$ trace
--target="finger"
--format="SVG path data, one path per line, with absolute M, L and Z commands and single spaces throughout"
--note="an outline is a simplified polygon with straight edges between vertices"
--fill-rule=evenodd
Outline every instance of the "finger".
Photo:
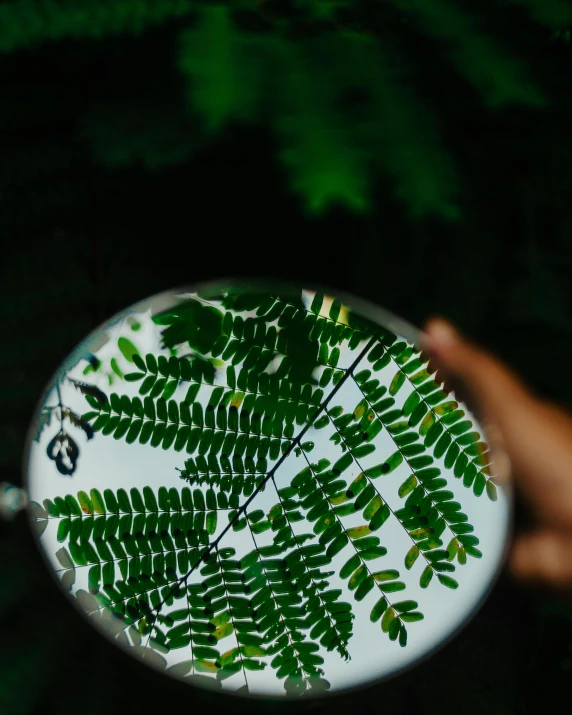
M 471 396 L 467 394 L 462 385 L 461 381 L 453 377 L 450 372 L 440 366 L 437 357 L 430 355 L 427 351 L 422 350 L 420 356 L 422 362 L 427 362 L 426 369 L 429 374 L 433 376 L 436 382 L 447 395 L 453 399 L 466 403 L 469 408 L 477 415 L 478 409 L 478 405 L 471 404 Z
M 501 431 L 496 424 L 488 422 L 483 422 L 482 427 L 487 439 L 486 446 L 486 451 L 484 458 L 489 466 L 487 468 L 488 473 L 494 476 L 497 483 L 504 484 L 510 481 L 512 477 L 512 464 L 507 451 L 505 441 Z
M 504 439 L 498 426 L 491 421 L 490 416 L 485 414 L 485 410 L 477 404 L 479 399 L 473 396 L 464 388 L 461 378 L 451 376 L 446 369 L 439 368 L 439 362 L 436 356 L 431 357 L 422 350 L 421 357 L 423 361 L 428 361 L 426 368 L 429 374 L 433 374 L 436 381 L 450 398 L 463 403 L 474 413 L 486 436 L 485 451 L 481 456 L 482 463 L 488 465 L 487 474 L 495 477 L 497 483 L 503 484 L 509 481 L 512 473 L 511 463 L 507 453 Z
M 434 377 L 435 381 L 451 400 L 465 403 L 469 409 L 476 417 L 481 422 L 484 418 L 484 405 L 479 403 L 478 393 L 474 394 L 463 382 L 462 377 L 455 376 L 450 369 L 440 363 L 436 355 L 434 354 L 430 356 L 426 351 L 421 351 L 421 360 L 428 361 L 426 368 L 427 372 Z
M 454 393 L 457 398 L 467 403 L 479 420 L 487 418 L 491 422 L 498 424 L 501 417 L 513 412 L 515 404 L 520 404 L 531 397 L 529 392 L 521 380 L 501 360 L 463 336 L 450 322 L 435 316 L 427 322 L 425 330 L 420 337 L 422 349 L 430 358 L 431 370 L 436 370 L 439 376 Z
M 509 558 L 509 570 L 516 579 L 532 584 L 548 586 L 559 591 L 572 591 L 572 533 L 544 531 L 536 533 L 520 535 L 516 540 Z
M 482 425 L 497 425 L 510 463 L 510 472 L 526 500 L 533 506 L 538 522 L 554 529 L 571 524 L 572 515 L 572 415 L 557 405 L 551 404 L 534 394 L 501 360 L 464 337 L 443 319 L 431 319 L 427 325 L 427 332 L 421 339 L 431 354 L 433 363 L 450 382 L 461 384 L 470 398 L 464 400 Z M 444 328 L 446 338 L 438 337 Z

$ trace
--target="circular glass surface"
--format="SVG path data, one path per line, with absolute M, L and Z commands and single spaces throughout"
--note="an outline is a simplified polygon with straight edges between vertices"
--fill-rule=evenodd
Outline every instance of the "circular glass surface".
M 30 516 L 44 555 L 62 587 L 94 627 L 152 667 L 197 685 L 253 696 L 317 695 L 371 683 L 415 664 L 453 636 L 481 604 L 502 566 L 510 523 L 511 494 L 495 482 L 482 432 L 467 407 L 441 391 L 419 354 L 416 329 L 382 309 L 351 297 L 298 287 L 227 282 L 162 293 L 121 313 L 90 335 L 58 370 L 42 397 L 30 432 L 27 471 Z

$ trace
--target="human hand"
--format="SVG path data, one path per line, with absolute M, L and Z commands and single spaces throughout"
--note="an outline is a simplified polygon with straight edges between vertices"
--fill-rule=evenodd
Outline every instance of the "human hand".
M 572 593 L 572 417 L 566 410 L 535 395 L 514 372 L 498 358 L 463 336 L 446 320 L 435 316 L 427 322 L 421 337 L 422 352 L 429 360 L 428 369 L 444 387 L 447 392 L 453 391 L 456 397 L 466 403 L 484 429 L 492 459 L 491 470 L 501 484 L 505 480 L 510 481 L 528 506 L 535 523 L 527 533 L 517 534 L 509 556 L 509 570 L 515 578 L 537 585 L 542 585 L 559 592 Z

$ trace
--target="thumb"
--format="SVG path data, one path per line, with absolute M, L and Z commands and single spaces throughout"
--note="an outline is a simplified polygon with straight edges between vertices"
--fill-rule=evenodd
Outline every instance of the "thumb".
M 448 392 L 452 389 L 460 400 L 465 402 L 474 413 L 479 421 L 502 425 L 505 416 L 514 411 L 515 403 L 520 403 L 530 398 L 530 394 L 521 381 L 500 359 L 462 335 L 450 322 L 440 317 L 433 317 L 428 321 L 420 338 L 422 351 L 429 357 L 429 371 L 434 373 L 437 369 L 439 381 L 444 382 Z
M 529 534 L 522 534 L 513 545 L 508 564 L 511 575 L 517 579 L 531 583 L 545 584 L 559 591 L 568 591 L 572 593 L 572 540 L 569 534 L 563 534 L 546 530 Z

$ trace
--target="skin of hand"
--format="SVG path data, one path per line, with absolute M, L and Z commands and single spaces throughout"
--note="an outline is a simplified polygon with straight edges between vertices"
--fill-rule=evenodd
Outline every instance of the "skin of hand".
M 448 321 L 439 315 L 429 319 L 420 335 L 421 353 L 429 360 L 428 369 L 443 386 L 446 392 L 454 392 L 456 398 L 464 402 L 479 421 L 485 432 L 492 461 L 490 468 L 499 484 L 509 480 L 529 509 L 533 522 L 532 528 L 515 536 L 508 560 L 509 571 L 514 578 L 532 586 L 543 587 L 567 598 L 572 595 L 572 415 L 563 408 L 539 397 L 501 360 L 466 337 Z

